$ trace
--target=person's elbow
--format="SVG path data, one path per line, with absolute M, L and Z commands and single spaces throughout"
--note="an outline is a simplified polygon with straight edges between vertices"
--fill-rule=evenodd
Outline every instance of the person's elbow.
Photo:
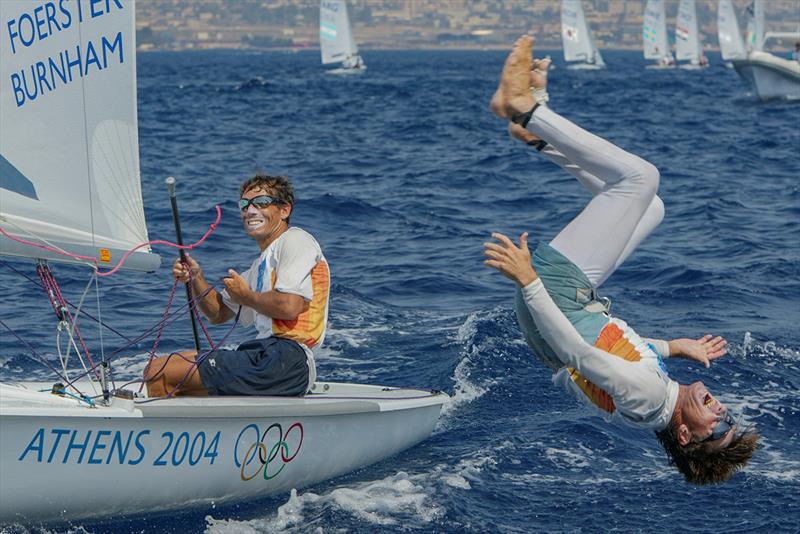
M 222 324 L 228 322 L 232 317 L 233 319 L 234 314 L 229 308 L 225 307 L 221 307 L 214 313 L 206 313 L 207 318 L 211 324 L 216 325 Z
M 302 296 L 291 294 L 282 294 L 281 296 L 279 310 L 280 317 L 274 316 L 274 318 L 282 320 L 291 321 L 296 320 L 306 307 L 306 302 Z

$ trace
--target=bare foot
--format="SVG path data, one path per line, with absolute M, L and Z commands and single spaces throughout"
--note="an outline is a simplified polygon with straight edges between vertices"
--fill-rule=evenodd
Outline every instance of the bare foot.
M 505 118 L 530 110 L 536 104 L 530 92 L 531 86 L 531 75 L 532 61 L 531 57 L 533 41 L 532 37 L 525 35 L 518 39 L 506 60 L 501 75 L 501 79 L 497 89 L 490 103 L 490 110 L 500 117 Z
M 547 101 L 540 98 L 541 97 L 546 98 L 547 77 L 548 69 L 552 60 L 548 57 L 544 59 L 533 59 L 532 64 L 532 70 L 530 71 L 531 93 L 539 104 L 543 104 Z M 532 143 L 540 140 L 540 138 L 520 125 L 509 121 L 508 128 L 509 136 L 526 143 Z

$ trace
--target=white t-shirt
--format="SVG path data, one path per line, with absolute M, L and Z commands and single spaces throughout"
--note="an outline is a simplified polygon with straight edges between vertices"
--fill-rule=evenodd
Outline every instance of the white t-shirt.
M 309 389 L 316 379 L 314 356 L 324 340 L 327 322 L 330 287 L 330 274 L 327 262 L 318 243 L 308 232 L 296 227 L 290 227 L 264 250 L 241 275 L 253 291 L 267 292 L 272 290 L 301 296 L 307 303 L 297 319 L 290 321 L 275 319 L 259 313 L 247 306 L 242 306 L 239 321 L 244 326 L 254 325 L 258 333 L 257 338 L 276 336 L 295 340 L 302 346 L 307 355 L 310 375 Z M 240 306 L 232 302 L 226 290 L 220 292 L 223 301 L 235 314 Z
M 659 430 L 666 428 L 676 407 L 679 385 L 667 376 L 659 357 L 650 344 L 639 336 L 622 320 L 610 318 L 595 346 L 587 344 L 578 332 L 552 300 L 541 281 L 538 279 L 522 289 L 523 298 L 541 334 L 565 366 L 554 374 L 553 380 L 589 405 L 600 409 L 608 420 L 619 420 L 640 428 Z M 587 384 L 581 377 L 591 382 Z

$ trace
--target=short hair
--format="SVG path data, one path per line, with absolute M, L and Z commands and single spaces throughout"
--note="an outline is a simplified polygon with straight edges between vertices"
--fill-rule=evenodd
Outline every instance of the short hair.
M 671 422 L 667 428 L 656 432 L 656 436 L 668 455 L 670 464 L 675 466 L 683 475 L 687 482 L 698 485 L 716 484 L 727 480 L 745 465 L 759 446 L 760 435 L 745 429 L 741 431 L 734 427 L 734 436 L 729 444 L 723 448 L 714 448 L 712 443 L 707 442 L 689 443 L 685 446 L 678 443 L 677 422 Z
M 264 189 L 280 203 L 291 205 L 293 211 L 295 200 L 293 188 L 287 176 L 277 175 L 256 174 L 256 175 L 242 183 L 240 189 L 240 196 L 253 189 L 260 188 Z M 285 219 L 288 224 L 288 222 L 291 215 Z

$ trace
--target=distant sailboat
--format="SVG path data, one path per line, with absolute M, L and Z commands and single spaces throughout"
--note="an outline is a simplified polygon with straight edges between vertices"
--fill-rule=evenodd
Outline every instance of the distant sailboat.
M 675 60 L 670 51 L 667 32 L 666 22 L 666 18 L 663 0 L 648 0 L 645 9 L 643 29 L 644 57 L 647 59 L 656 60 L 656 63 L 648 66 L 648 68 L 669 68 L 675 66 Z
M 748 82 L 757 96 L 762 100 L 766 100 L 775 98 L 800 99 L 800 65 L 798 61 L 781 58 L 763 50 L 764 44 L 771 38 L 780 38 L 800 41 L 800 32 L 765 32 L 764 15 L 764 3 L 760 0 L 754 0 L 748 8 L 747 39 L 747 54 L 745 58 L 732 60 L 734 67 L 739 75 Z
M 758 51 L 762 51 L 764 39 L 764 8 L 763 3 L 759 0 L 753 0 L 747 9 L 747 33 L 746 37 L 747 43 L 747 52 Z
M 729 62 L 734 59 L 741 59 L 746 57 L 745 47 L 739 27 L 736 15 L 730 0 L 720 0 L 718 5 L 717 20 L 718 36 L 721 53 L 723 60 Z M 732 63 L 726 64 L 732 68 Z
M 570 62 L 569 69 L 597 69 L 604 68 L 605 64 L 601 55 L 595 44 L 589 27 L 585 19 L 581 0 L 563 0 L 561 12 L 562 39 L 565 61 Z
M 708 67 L 708 61 L 703 52 L 702 47 L 702 40 L 699 31 L 697 19 L 695 0 L 681 0 L 679 6 L 676 22 L 675 34 L 676 40 L 676 56 L 678 61 L 689 61 L 678 65 L 682 68 L 694 69 Z
M 320 45 L 323 64 L 341 63 L 341 68 L 331 72 L 353 72 L 366 70 L 366 66 L 359 53 L 353 37 L 346 6 L 345 0 L 322 0 L 320 7 Z

